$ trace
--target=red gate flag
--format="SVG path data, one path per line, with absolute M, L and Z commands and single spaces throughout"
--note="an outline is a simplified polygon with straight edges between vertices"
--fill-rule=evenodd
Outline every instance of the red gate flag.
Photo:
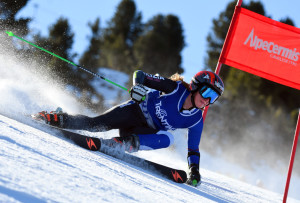
M 220 62 L 225 64 L 278 83 L 295 88 L 300 90 L 300 29 L 298 28 L 281 23 L 248 10 L 240 7 L 236 7 L 235 14 L 235 18 L 232 22 L 231 28 L 231 32 L 226 40 L 226 45 L 224 47 L 220 57 Z

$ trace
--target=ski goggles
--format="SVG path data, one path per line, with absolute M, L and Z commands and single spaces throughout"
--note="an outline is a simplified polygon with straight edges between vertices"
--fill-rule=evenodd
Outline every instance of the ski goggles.
M 205 99 L 209 98 L 210 100 L 210 104 L 212 104 L 219 98 L 219 94 L 214 90 L 211 88 L 207 86 L 202 87 L 199 91 L 200 95 Z

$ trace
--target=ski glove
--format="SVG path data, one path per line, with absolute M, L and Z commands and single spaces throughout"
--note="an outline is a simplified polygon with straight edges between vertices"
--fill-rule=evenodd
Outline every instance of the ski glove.
M 50 125 L 58 127 L 63 128 L 65 120 L 66 120 L 68 114 L 60 112 L 58 114 L 56 111 L 52 111 L 49 113 L 45 112 L 47 111 L 43 111 L 38 113 L 40 118 L 41 119 L 45 121 L 45 123 Z
M 193 186 L 198 186 L 201 182 L 201 176 L 199 172 L 199 166 L 196 164 L 191 164 L 189 167 L 190 172 L 189 173 L 189 177 L 186 183 Z
M 142 102 L 144 100 L 147 93 L 147 91 L 144 86 L 140 84 L 137 84 L 133 86 L 132 87 L 130 91 L 130 95 L 132 99 L 133 100 L 137 102 L 138 103 Z

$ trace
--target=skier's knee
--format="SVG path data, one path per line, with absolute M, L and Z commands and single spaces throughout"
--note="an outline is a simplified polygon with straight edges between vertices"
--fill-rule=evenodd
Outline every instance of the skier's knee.
M 166 148 L 170 146 L 174 143 L 174 139 L 172 134 L 166 131 L 160 131 L 155 134 L 146 134 L 138 135 L 140 142 L 140 150 L 150 150 L 157 149 Z
M 168 147 L 174 144 L 174 137 L 170 132 L 166 131 L 160 131 L 156 133 L 160 135 L 165 135 L 169 138 L 169 142 L 170 142 Z

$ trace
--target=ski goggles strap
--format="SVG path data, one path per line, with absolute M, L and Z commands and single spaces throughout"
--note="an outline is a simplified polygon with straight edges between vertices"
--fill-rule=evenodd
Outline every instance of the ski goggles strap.
M 210 104 L 212 104 L 219 98 L 219 94 L 216 91 L 209 87 L 207 86 L 202 87 L 199 91 L 200 95 L 205 99 L 210 98 Z

